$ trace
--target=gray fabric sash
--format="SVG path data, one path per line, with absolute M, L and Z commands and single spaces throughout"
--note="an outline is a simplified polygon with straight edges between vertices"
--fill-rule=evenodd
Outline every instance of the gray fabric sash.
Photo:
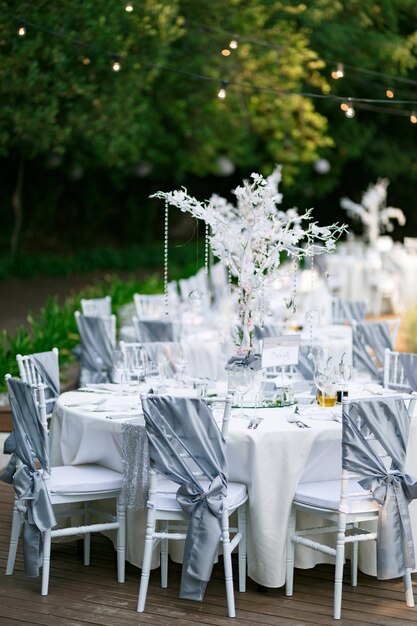
M 339 301 L 340 313 L 340 317 L 345 320 L 349 322 L 353 320 L 360 321 L 365 318 L 366 308 L 367 306 L 365 301 L 357 301 L 346 299 L 341 298 Z
M 229 359 L 225 367 L 226 370 L 232 370 L 239 367 L 246 367 L 255 370 L 260 370 L 262 367 L 262 355 L 257 353 L 253 354 L 249 353 L 241 356 L 234 356 Z
M 142 398 L 148 438 L 151 465 L 164 476 L 180 485 L 177 494 L 177 499 L 184 511 L 191 515 L 185 543 L 180 594 L 181 598 L 196 600 L 202 600 L 207 582 L 210 578 L 213 565 L 221 535 L 221 518 L 224 500 L 227 494 L 227 465 L 225 453 L 225 442 L 206 403 L 200 398 L 183 398 L 150 395 Z M 206 491 L 196 477 L 192 470 L 200 471 L 210 484 Z M 191 458 L 184 459 L 184 453 Z
M 78 319 L 78 327 L 82 346 L 81 365 L 84 371 L 83 376 L 85 382 L 97 383 L 102 382 L 110 382 L 111 378 L 112 362 L 112 358 L 114 347 L 112 338 L 110 332 L 110 319 L 92 316 L 88 316 L 80 315 Z M 85 371 L 90 374 L 86 375 Z
M 39 572 L 39 562 L 42 551 L 42 533 L 56 525 L 56 521 L 46 486 L 43 479 L 43 471 L 50 473 L 47 433 L 40 422 L 30 386 L 25 382 L 15 379 L 8 379 L 9 400 L 12 412 L 13 430 L 13 437 L 9 437 L 7 441 L 7 450 L 14 453 L 1 479 L 6 482 L 12 482 L 17 496 L 21 500 L 18 504 L 18 509 L 22 517 L 23 523 L 24 553 L 25 574 L 29 576 L 37 576 Z M 35 459 L 39 460 L 42 470 L 36 468 Z M 21 462 L 19 466 L 17 459 Z
M 409 385 L 412 391 L 417 391 L 417 354 L 409 353 L 399 353 L 399 362 L 403 369 L 405 378 Z
M 176 341 L 177 337 L 175 331 L 174 323 L 171 321 L 151 319 L 147 320 L 141 319 L 143 320 L 138 320 L 137 325 L 139 336 L 139 341 L 146 342 L 169 342 Z
M 377 575 L 379 579 L 389 579 L 404 575 L 406 567 L 414 569 L 414 547 L 408 508 L 409 502 L 417 497 L 417 482 L 404 472 L 404 467 L 410 422 L 409 416 L 403 399 L 399 397 L 390 397 L 351 402 L 349 415 L 343 413 L 342 464 L 344 469 L 359 473 L 365 477 L 358 482 L 362 487 L 370 490 L 375 498 L 381 505 L 378 517 L 377 558 Z M 391 468 L 387 470 L 380 458 L 375 452 L 357 425 L 358 419 L 373 435 L 391 459 Z
M 127 508 L 133 510 L 145 509 L 148 496 L 149 486 L 149 453 L 147 435 L 143 421 L 131 420 L 122 424 L 122 456 L 123 478 L 123 491 L 124 501 Z
M 58 355 L 51 350 L 51 351 L 36 353 L 30 355 L 30 360 L 42 379 L 51 391 L 54 398 L 58 398 L 60 391 L 60 383 L 59 366 Z
M 392 339 L 390 333 L 388 322 L 365 322 L 356 324 L 353 328 L 353 366 L 359 370 L 365 371 L 371 374 L 376 380 L 381 381 L 383 374 L 382 366 L 384 362 L 385 350 L 388 348 L 392 350 Z M 369 353 L 373 352 L 375 358 Z M 378 361 L 380 365 L 378 368 Z

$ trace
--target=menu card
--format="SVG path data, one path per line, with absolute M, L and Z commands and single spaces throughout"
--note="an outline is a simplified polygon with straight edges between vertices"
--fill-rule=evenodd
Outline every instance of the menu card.
M 295 365 L 298 363 L 300 336 L 299 334 L 293 334 L 289 335 L 284 335 L 276 337 L 266 337 L 263 339 L 262 360 L 262 368 L 278 366 Z

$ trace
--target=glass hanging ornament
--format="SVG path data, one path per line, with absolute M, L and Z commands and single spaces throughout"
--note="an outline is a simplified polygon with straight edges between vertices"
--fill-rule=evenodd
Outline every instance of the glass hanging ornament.
M 208 276 L 209 268 L 209 256 L 210 234 L 210 227 L 208 223 L 206 223 L 205 230 L 205 243 L 204 258 L 204 262 L 205 272 Z
M 264 324 L 265 298 L 265 281 L 264 276 L 261 276 L 260 279 L 261 284 L 260 291 L 260 314 L 259 316 L 260 326 L 262 330 L 264 328 Z
M 164 225 L 164 272 L 163 276 L 164 288 L 164 301 L 165 315 L 169 316 L 169 307 L 168 284 L 168 239 L 169 217 L 169 205 L 167 199 L 165 202 Z
M 309 350 L 307 356 L 309 360 L 314 360 L 313 347 L 313 327 L 319 326 L 320 318 L 320 312 L 316 309 L 312 308 L 305 313 L 305 319 L 309 327 Z M 313 303 L 313 297 L 315 286 L 314 259 L 314 254 L 311 258 L 311 299 Z
M 190 305 L 193 310 L 200 310 L 204 299 L 204 295 L 203 292 L 199 289 L 193 289 L 188 295 L 188 301 Z
M 284 302 L 287 309 L 291 311 L 292 313 L 296 313 L 297 309 L 296 299 L 297 293 L 297 280 L 298 260 L 295 256 L 293 260 L 292 275 L 292 292 L 291 297 L 284 298 Z

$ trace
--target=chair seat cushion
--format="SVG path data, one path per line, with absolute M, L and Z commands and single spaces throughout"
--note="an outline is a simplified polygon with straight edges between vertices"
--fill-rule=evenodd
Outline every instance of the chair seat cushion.
M 322 509 L 328 509 L 334 511 L 339 510 L 341 481 L 339 480 L 328 481 L 299 483 L 293 500 L 295 504 L 302 504 Z M 362 488 L 356 481 L 350 479 L 348 493 L 359 493 L 363 492 L 364 495 L 356 496 L 348 498 L 349 513 L 376 512 L 379 506 L 376 500 L 370 495 L 366 496 L 367 491 Z
M 179 485 L 167 479 L 158 478 L 157 508 L 159 509 L 173 511 L 180 511 L 182 510 L 176 499 L 176 493 L 179 487 Z M 225 507 L 229 509 L 235 509 L 247 499 L 247 494 L 246 485 L 239 483 L 229 482 L 227 488 L 228 494 L 225 500 Z M 210 483 L 208 480 L 200 481 L 201 486 L 204 490 L 208 489 Z
M 51 467 L 51 477 L 45 481 L 48 489 L 52 493 L 81 493 L 114 490 L 118 490 L 122 488 L 122 474 L 108 468 L 93 464 L 84 464 L 86 465 L 63 466 Z

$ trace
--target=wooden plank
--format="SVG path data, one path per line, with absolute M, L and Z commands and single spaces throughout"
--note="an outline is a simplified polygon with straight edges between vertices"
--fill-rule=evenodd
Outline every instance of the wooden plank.
M 168 589 L 160 589 L 159 571 L 152 572 L 145 612 L 138 615 L 136 607 L 140 576 L 140 570 L 128 563 L 126 570 L 126 584 L 118 584 L 116 576 L 116 554 L 112 544 L 107 538 L 97 535 L 92 538 L 92 565 L 85 568 L 82 562 L 82 542 L 53 544 L 49 596 L 40 596 L 40 578 L 31 579 L 24 576 L 22 549 L 19 545 L 14 575 L 6 577 L 0 571 L 0 626 L 23 626 L 37 624 L 41 626 L 84 626 L 91 625 L 114 626 L 130 626 L 141 624 L 152 626 L 165 626 L 174 622 L 178 626 L 334 626 L 335 622 L 332 617 L 334 568 L 330 565 L 322 565 L 310 570 L 295 570 L 294 597 L 287 598 L 283 588 L 269 590 L 265 593 L 258 593 L 256 583 L 248 579 L 247 593 L 235 592 L 237 620 L 228 619 L 222 562 L 216 564 L 203 603 L 197 603 L 178 599 L 181 566 L 172 562 L 169 567 L 170 585 Z M 342 619 L 337 623 L 341 626 L 410 626 L 417 623 L 417 609 L 407 609 L 404 598 L 402 580 L 382 581 L 360 574 L 357 588 L 351 588 L 348 582 L 349 569 L 347 566 L 343 596 Z M 0 482 L 0 562 L 4 564 L 7 557 L 13 497 L 13 489 Z

